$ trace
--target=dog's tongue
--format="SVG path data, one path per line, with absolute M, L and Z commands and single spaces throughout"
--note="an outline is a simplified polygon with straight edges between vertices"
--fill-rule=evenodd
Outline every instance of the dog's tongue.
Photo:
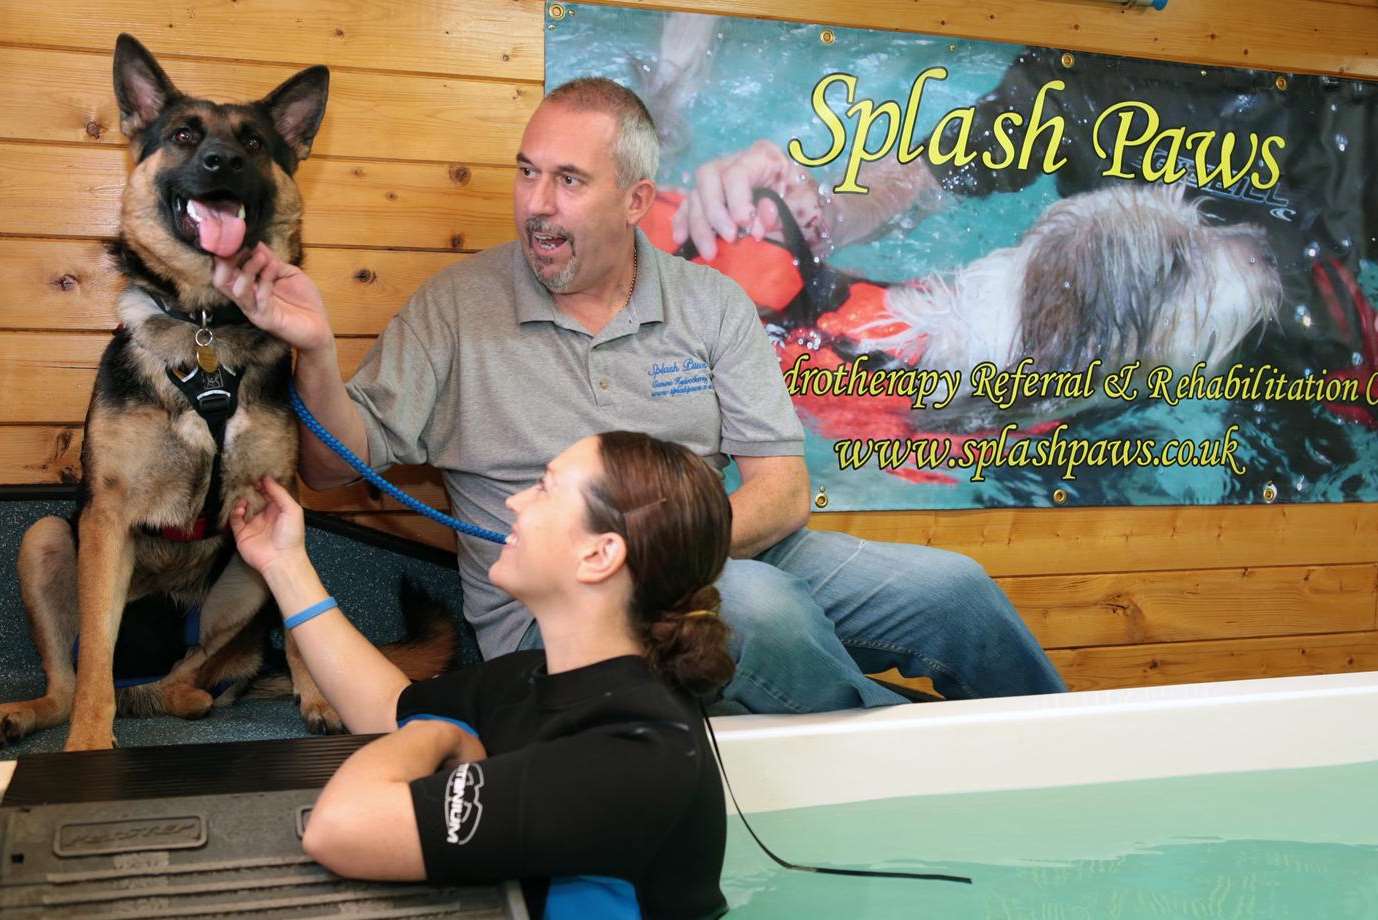
M 242 246 L 246 231 L 246 221 L 239 216 L 242 207 L 238 201 L 213 201 L 193 200 L 188 203 L 188 212 L 196 224 L 201 248 L 210 253 L 227 258 L 236 254 Z

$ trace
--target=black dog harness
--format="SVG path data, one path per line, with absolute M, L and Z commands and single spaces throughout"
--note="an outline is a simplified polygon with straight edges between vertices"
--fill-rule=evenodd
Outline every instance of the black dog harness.
M 194 366 L 189 376 L 181 377 L 171 368 L 167 369 L 168 378 L 182 392 L 198 415 L 205 421 L 217 448 L 213 456 L 210 483 L 201 512 L 189 530 L 165 527 L 159 532 L 166 538 L 182 542 L 202 539 L 216 535 L 219 529 L 217 525 L 222 505 L 221 496 L 224 440 L 228 422 L 238 407 L 238 393 L 241 377 L 228 367 L 222 365 L 214 373 L 206 373 L 198 366 Z
M 222 507 L 223 458 L 225 435 L 228 424 L 238 407 L 238 391 L 243 378 L 232 369 L 219 363 L 211 349 L 213 371 L 198 361 L 185 376 L 171 368 L 166 369 L 167 377 L 185 397 L 193 409 L 206 423 L 215 444 L 210 482 L 202 509 L 189 528 L 164 527 L 160 528 L 145 527 L 146 531 L 176 542 L 191 542 L 215 536 L 219 533 L 218 523 Z M 209 330 L 217 326 L 242 325 L 248 322 L 242 311 L 234 304 L 212 311 L 202 311 L 199 320 L 183 312 L 171 310 L 161 296 L 151 291 L 146 291 L 165 315 L 198 326 L 198 353 L 210 347 L 213 334 L 203 346 L 199 338 L 200 330 Z

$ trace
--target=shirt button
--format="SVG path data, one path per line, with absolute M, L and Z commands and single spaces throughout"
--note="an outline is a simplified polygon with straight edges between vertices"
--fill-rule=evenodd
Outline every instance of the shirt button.
M 607 379 L 601 379 L 598 384 L 600 389 L 606 391 L 609 387 L 609 383 Z

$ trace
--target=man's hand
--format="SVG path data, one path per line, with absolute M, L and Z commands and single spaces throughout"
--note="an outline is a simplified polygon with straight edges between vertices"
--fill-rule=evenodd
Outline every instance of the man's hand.
M 265 244 L 259 242 L 243 265 L 215 256 L 212 281 L 216 289 L 236 303 L 254 325 L 302 351 L 314 351 L 333 344 L 333 335 L 319 290 L 315 284 L 301 269 L 282 260 Z
M 778 234 L 783 226 L 774 202 L 764 199 L 758 204 L 753 203 L 753 191 L 758 188 L 767 188 L 781 195 L 812 246 L 817 246 L 822 228 L 822 212 L 817 184 L 806 170 L 793 161 L 771 141 L 759 140 L 748 149 L 708 162 L 696 171 L 696 185 L 687 194 L 672 222 L 673 239 L 678 246 L 691 238 L 701 256 L 710 261 L 716 256 L 718 237 L 731 241 L 746 232 L 758 240 L 769 234 Z
M 811 510 L 809 477 L 803 458 L 799 456 L 753 457 L 737 455 L 736 460 L 741 476 L 741 486 L 729 496 L 733 511 L 731 550 L 732 558 L 753 558 L 807 524 Z

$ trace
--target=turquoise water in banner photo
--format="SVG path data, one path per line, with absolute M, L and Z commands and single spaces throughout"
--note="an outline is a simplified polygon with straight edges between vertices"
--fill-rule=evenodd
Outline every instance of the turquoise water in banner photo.
M 748 815 L 754 829 L 782 858 L 796 863 L 962 875 L 974 879 L 971 886 L 947 882 L 836 877 L 780 869 L 760 851 L 733 815 L 722 885 L 734 918 L 745 920 L 795 920 L 799 918 L 995 920 L 1372 920 L 1378 911 L 1378 762 L 1347 766 L 1226 774 L 1060 788 L 906 798 Z M 845 785 L 845 777 L 833 776 L 827 782 Z
M 830 510 L 1052 506 L 1060 488 L 1069 506 L 1136 504 L 1255 504 L 1271 493 L 1278 502 L 1356 501 L 1378 497 L 1378 437 L 1363 425 L 1342 423 L 1318 405 L 1300 406 L 1304 423 L 1277 412 L 1277 404 L 1188 399 L 1174 407 L 1158 400 L 1142 399 L 1073 416 L 1070 436 L 1092 442 L 1128 438 L 1222 442 L 1230 426 L 1237 425 L 1235 458 L 1248 469 L 1242 476 L 1222 467 L 1082 466 L 1067 480 L 1063 468 L 1000 466 L 988 471 L 984 482 L 970 482 L 970 471 L 952 470 L 953 483 L 910 482 L 875 467 L 841 470 L 832 440 L 807 431 L 806 458 L 813 483 L 827 489 Z M 868 30 L 834 29 L 835 42 L 825 45 L 819 25 L 718 17 L 707 63 L 676 107 L 656 117 L 672 122 L 674 142 L 665 150 L 658 179 L 662 188 L 691 188 L 697 166 L 767 138 L 783 148 L 794 137 L 813 155 L 829 148 L 830 135 L 809 104 L 814 85 L 825 73 L 844 72 L 856 76 L 859 98 L 906 101 L 914 76 L 933 65 L 948 68 L 948 79 L 927 83 L 915 126 L 915 138 L 926 138 L 940 117 L 953 108 L 973 104 L 992 89 L 1023 49 L 1014 45 Z M 900 214 L 877 238 L 834 253 L 829 262 L 848 272 L 885 282 L 899 282 L 935 272 L 949 273 L 997 249 L 1014 245 L 1045 208 L 1059 199 L 1054 176 L 1043 176 L 1021 191 L 961 199 L 921 222 Z M 638 90 L 655 74 L 666 13 L 574 4 L 559 22 L 546 17 L 546 80 L 549 87 L 579 76 L 605 76 Z M 841 179 L 844 157 L 811 173 L 826 188 Z M 1378 269 L 1365 261 L 1360 281 L 1371 300 L 1378 300 Z M 1285 305 L 1279 322 L 1296 322 L 1305 305 Z M 1308 432 L 1303 444 L 1295 435 L 1299 425 Z

